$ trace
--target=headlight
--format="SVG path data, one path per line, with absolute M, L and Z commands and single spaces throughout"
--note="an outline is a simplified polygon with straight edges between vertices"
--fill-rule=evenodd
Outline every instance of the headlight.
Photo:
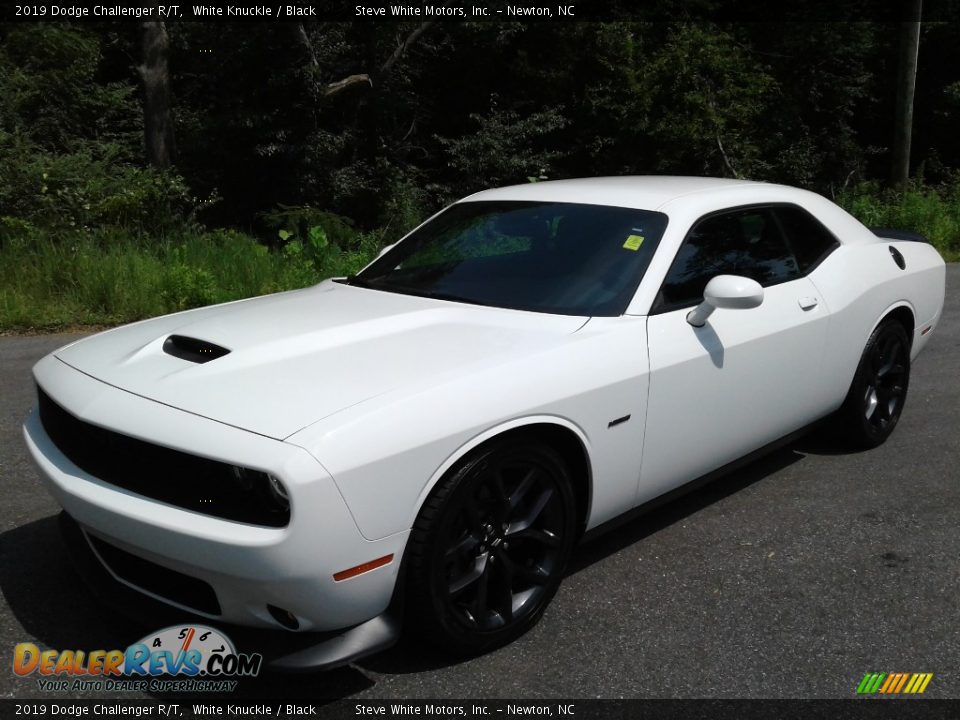
M 265 472 L 237 466 L 232 466 L 232 472 L 236 482 L 237 490 L 244 495 L 259 497 L 265 509 L 272 513 L 281 513 L 288 516 L 290 507 L 289 498 L 286 488 L 278 478 Z
M 274 500 L 278 505 L 284 509 L 289 509 L 289 498 L 286 489 L 278 478 L 268 474 L 267 476 L 270 490 Z

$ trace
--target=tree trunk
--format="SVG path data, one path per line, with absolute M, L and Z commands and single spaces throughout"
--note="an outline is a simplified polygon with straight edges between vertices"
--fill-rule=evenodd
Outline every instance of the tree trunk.
M 175 154 L 174 135 L 171 107 L 169 70 L 168 66 L 169 38 L 164 23 L 160 21 L 148 21 L 141 24 L 143 63 L 139 68 L 144 86 L 143 106 L 146 158 L 150 165 L 162 169 L 169 167 Z
M 912 131 L 913 105 L 918 58 L 921 10 L 922 0 L 906 0 L 907 21 L 901 23 L 900 36 L 900 55 L 899 55 L 891 177 L 892 186 L 901 191 L 905 189 L 909 180 Z

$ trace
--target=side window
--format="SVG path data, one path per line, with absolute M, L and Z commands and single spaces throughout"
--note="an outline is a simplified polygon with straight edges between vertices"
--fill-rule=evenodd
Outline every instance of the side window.
M 816 219 L 802 208 L 791 206 L 781 206 L 774 209 L 799 265 L 801 272 L 805 273 L 816 264 L 839 244 L 835 237 Z
M 797 278 L 801 274 L 796 260 L 790 250 L 770 209 L 758 208 L 730 212 L 709 217 L 697 223 L 687 236 L 665 279 L 657 305 L 659 309 L 670 309 L 700 303 L 708 280 L 719 274 L 732 274 L 750 277 L 765 287 Z

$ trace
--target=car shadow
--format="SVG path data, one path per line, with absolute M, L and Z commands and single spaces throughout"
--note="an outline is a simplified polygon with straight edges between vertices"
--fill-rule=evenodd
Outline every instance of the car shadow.
M 73 565 L 55 515 L 0 533 L 0 587 L 13 614 L 25 630 L 25 637 L 14 642 L 32 639 L 54 649 L 122 649 L 151 632 L 186 620 L 166 605 L 148 600 L 131 590 L 126 598 L 122 590 L 110 592 L 115 597 L 101 598 L 95 589 L 88 586 Z M 842 451 L 828 438 L 804 438 L 582 544 L 575 552 L 566 576 L 570 576 L 679 521 L 803 459 L 808 454 Z M 204 695 L 210 698 L 304 698 L 316 703 L 344 698 L 375 686 L 377 682 L 368 673 L 409 674 L 449 667 L 470 660 L 451 656 L 407 633 L 394 648 L 340 669 L 309 674 L 309 683 L 299 674 L 285 674 L 265 671 L 259 677 L 240 680 L 235 693 Z M 241 651 L 258 652 L 256 630 L 246 635 L 228 631 Z M 176 693 L 149 693 L 153 697 L 173 699 L 184 697 Z
M 828 456 L 854 455 L 869 451 L 868 449 L 851 447 L 846 437 L 838 432 L 835 426 L 827 419 L 795 442 L 793 446 L 797 451 L 807 455 Z
M 692 515 L 706 507 L 802 460 L 806 454 L 795 443 L 766 455 L 735 471 L 686 494 L 581 544 L 576 550 L 566 573 L 568 577 Z M 429 644 L 418 642 L 407 633 L 400 643 L 384 653 L 359 661 L 357 665 L 379 673 L 406 674 L 435 670 L 456 665 L 468 660 L 446 654 Z
M 12 529 L 0 535 L 0 588 L 12 614 L 24 629 L 23 637 L 9 637 L 10 642 L 34 642 L 51 649 L 123 649 L 158 629 L 182 622 L 197 623 L 197 619 L 123 588 L 109 591 L 110 597 L 103 597 L 86 583 L 74 566 L 56 514 Z M 206 699 L 249 698 L 308 699 L 315 704 L 340 699 L 373 686 L 374 682 L 356 668 L 348 666 L 326 672 L 311 674 L 309 683 L 299 675 L 264 672 L 256 678 L 241 679 L 233 693 L 203 693 Z M 227 631 L 241 652 L 257 652 L 256 631 L 239 634 Z M 183 700 L 183 693 L 147 693 L 152 697 Z
M 672 525 L 685 519 L 699 511 L 764 479 L 802 460 L 806 454 L 791 445 L 768 454 L 739 469 L 705 484 L 694 490 L 628 521 L 624 525 L 584 542 L 576 552 L 565 575 L 570 576 Z
M 24 638 L 9 638 L 15 642 L 28 641 L 32 638 L 51 648 L 62 649 L 90 648 L 105 649 L 124 647 L 134 638 L 143 636 L 142 628 L 124 616 L 117 616 L 88 591 L 70 560 L 59 531 L 57 519 L 54 515 L 12 529 L 0 535 L 0 588 L 11 611 L 26 632 Z

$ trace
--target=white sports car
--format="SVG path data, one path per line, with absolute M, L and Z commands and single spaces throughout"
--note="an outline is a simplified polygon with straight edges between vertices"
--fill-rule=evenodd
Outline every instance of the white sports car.
M 513 639 L 536 623 L 555 594 L 574 545 L 585 535 L 724 470 L 829 417 L 860 447 L 880 445 L 892 432 L 904 407 L 911 364 L 941 317 L 946 266 L 933 247 L 904 233 L 874 233 L 824 197 L 780 185 L 704 178 L 626 177 L 547 182 L 485 191 L 462 200 L 426 221 L 355 276 L 325 281 L 314 287 L 146 320 L 75 342 L 42 359 L 33 369 L 40 401 L 24 425 L 25 440 L 51 491 L 112 579 L 183 610 L 222 622 L 309 634 L 311 646 L 275 660 L 277 668 L 332 667 L 385 647 L 397 637 L 400 616 L 449 648 L 477 653 Z

